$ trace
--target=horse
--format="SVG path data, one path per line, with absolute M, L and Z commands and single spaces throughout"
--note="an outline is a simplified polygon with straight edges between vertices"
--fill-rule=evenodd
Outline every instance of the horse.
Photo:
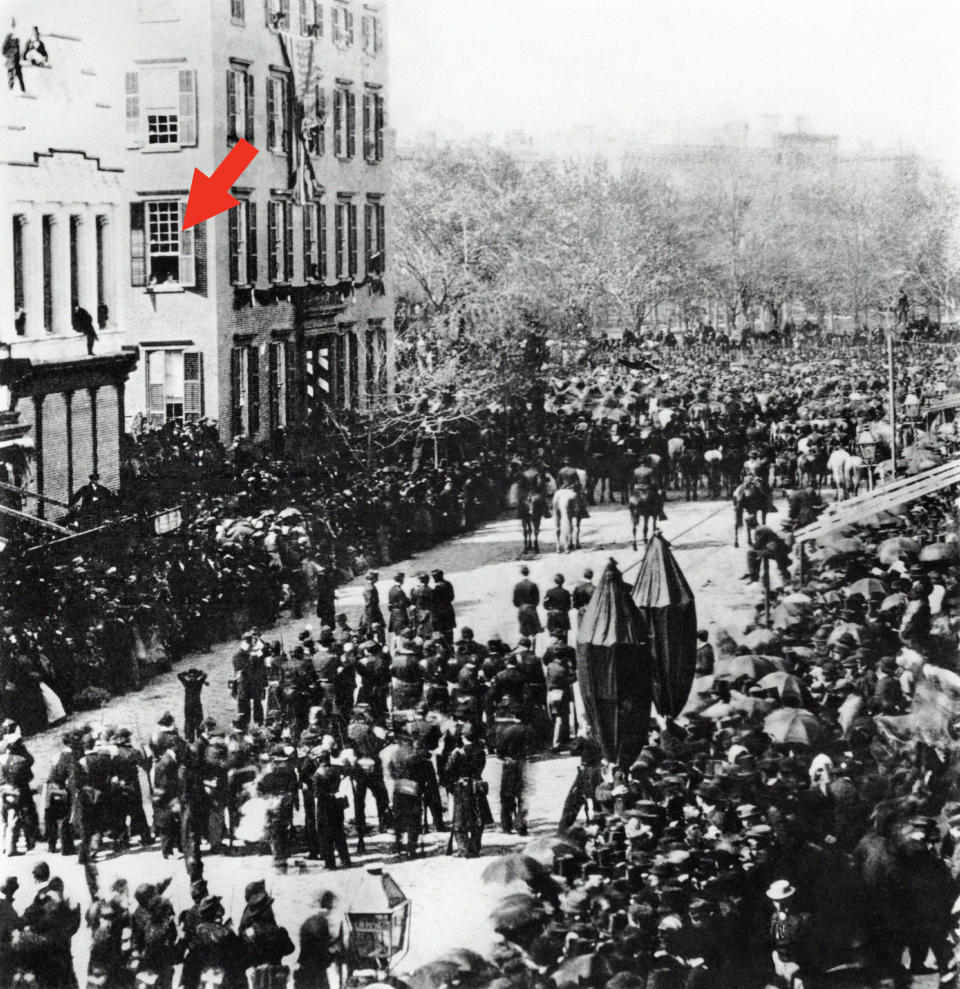
M 699 483 L 704 466 L 703 454 L 696 450 L 683 450 L 680 454 L 678 460 L 678 468 L 687 501 L 697 501 Z
M 837 448 L 830 455 L 827 462 L 827 468 L 833 478 L 838 500 L 847 498 L 858 493 L 861 480 L 861 474 L 865 466 L 864 458 L 849 453 L 841 448 Z
M 722 455 L 721 468 L 724 479 L 728 497 L 733 497 L 734 492 L 742 477 L 744 465 L 747 458 L 745 448 L 738 446 L 725 446 Z
M 582 513 L 579 493 L 571 488 L 559 488 L 552 497 L 552 512 L 556 530 L 557 552 L 565 551 L 569 554 L 574 548 L 580 549 L 580 532 Z
M 681 480 L 680 459 L 685 449 L 685 441 L 683 437 L 675 435 L 667 439 L 668 463 L 669 465 L 667 469 L 668 476 L 667 479 L 668 484 L 672 483 L 674 487 L 679 489 Z
M 709 497 L 715 499 L 720 498 L 723 478 L 723 454 L 721 449 L 707 449 L 703 457 L 706 471 Z
M 753 477 L 747 477 L 735 490 L 732 498 L 735 511 L 734 547 L 739 547 L 739 532 L 744 522 L 745 514 L 748 547 L 753 545 L 753 531 L 757 525 L 757 514 L 760 514 L 762 524 L 766 524 L 766 519 L 769 509 L 769 497 L 760 481 Z
M 798 481 L 801 486 L 812 488 L 818 493 L 821 491 L 824 479 L 827 473 L 827 455 L 822 449 L 817 448 L 801 453 L 797 459 L 797 469 Z
M 522 525 L 524 542 L 524 552 L 531 551 L 540 553 L 539 536 L 542 519 L 547 515 L 547 499 L 540 491 L 530 490 L 519 494 L 517 501 L 517 513 Z
M 653 522 L 653 535 L 658 532 L 658 522 L 666 519 L 663 510 L 663 499 L 661 493 L 655 485 L 647 483 L 635 484 L 630 492 L 628 503 L 632 526 L 632 544 L 635 552 L 637 548 L 637 532 L 641 516 L 643 520 L 643 542 L 648 543 L 648 526 L 651 518 Z

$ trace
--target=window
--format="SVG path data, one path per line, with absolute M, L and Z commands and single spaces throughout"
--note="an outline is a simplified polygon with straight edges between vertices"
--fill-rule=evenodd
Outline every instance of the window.
M 383 42 L 382 35 L 382 24 L 378 17 L 371 15 L 363 15 L 361 24 L 362 44 L 363 52 L 370 56 L 375 56 L 381 51 Z
M 323 18 L 322 5 L 314 0 L 299 0 L 300 24 L 300 32 L 303 37 L 323 37 Z
M 260 420 L 259 379 L 259 349 L 254 345 L 234 347 L 231 352 L 231 422 L 233 435 L 255 435 L 259 430 Z
M 335 223 L 336 257 L 337 279 L 346 280 L 357 274 L 357 208 L 353 203 L 345 202 L 340 202 L 336 204 Z
M 24 290 L 23 245 L 23 216 L 18 214 L 12 217 L 12 223 L 13 283 L 15 319 L 15 326 L 17 335 L 24 335 L 26 328 L 24 314 L 25 299 Z
M 268 206 L 268 277 L 271 282 L 290 282 L 293 278 L 293 226 L 292 222 L 293 206 L 292 202 L 280 201 L 269 201 Z
M 126 101 L 125 105 L 126 127 L 129 143 L 133 146 L 147 146 L 158 149 L 171 149 L 197 145 L 197 131 L 196 71 L 167 66 L 126 73 L 125 80 Z
M 79 305 L 79 243 L 80 217 L 72 214 L 69 218 L 69 256 L 70 278 L 70 309 L 71 315 Z
M 198 421 L 203 415 L 203 368 L 202 354 L 197 351 L 172 350 L 152 350 L 146 352 L 147 414 L 151 425 L 160 425 L 168 421 Z
M 50 214 L 42 216 L 42 258 L 43 280 L 43 325 L 45 331 L 52 332 L 54 328 L 53 323 L 53 262 L 52 257 L 53 245 L 52 241 L 54 218 Z
M 387 331 L 384 325 L 379 325 L 376 330 L 377 336 L 377 357 L 378 389 L 380 394 L 386 394 L 388 390 L 389 380 L 389 358 L 387 340 Z
M 334 43 L 340 47 L 351 47 L 354 42 L 354 13 L 341 3 L 337 2 L 332 5 L 332 31 Z
M 290 25 L 289 8 L 289 0 L 265 0 L 266 23 L 268 27 L 278 30 L 288 30 Z
M 227 69 L 227 139 L 232 142 L 242 137 L 254 144 L 254 79 L 244 66 Z
M 315 157 L 325 154 L 326 95 L 325 90 L 322 86 L 316 86 L 314 90 L 313 109 L 313 114 L 305 118 L 304 127 L 308 152 Z
M 248 201 L 241 201 L 239 205 L 228 212 L 230 280 L 233 285 L 256 285 L 258 275 L 256 204 Z
M 267 144 L 269 149 L 275 153 L 288 154 L 290 136 L 288 118 L 287 85 L 286 77 L 270 76 L 267 80 Z
M 336 88 L 333 93 L 334 101 L 333 109 L 334 117 L 334 154 L 340 158 L 352 158 L 355 153 L 355 95 L 351 90 L 343 88 Z
M 245 21 L 245 5 L 244 0 L 230 0 L 231 19 L 235 22 L 242 23 Z
M 194 230 L 181 231 L 185 203 L 174 199 L 131 203 L 131 285 L 136 286 L 165 287 L 189 287 L 195 284 Z
M 384 270 L 385 212 L 381 202 L 375 200 L 366 202 L 364 209 L 365 247 L 365 269 L 368 274 L 382 274 Z
M 326 244 L 327 232 L 326 207 L 324 203 L 315 202 L 304 204 L 304 278 L 325 282 L 327 277 L 327 253 Z
M 383 160 L 384 99 L 377 93 L 368 92 L 363 94 L 363 143 L 365 160 L 371 163 L 375 163 Z

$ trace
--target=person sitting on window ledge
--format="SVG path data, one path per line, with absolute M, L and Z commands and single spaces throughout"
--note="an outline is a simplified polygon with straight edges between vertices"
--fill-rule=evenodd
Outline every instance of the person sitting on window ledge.
M 38 29 L 35 25 L 32 30 L 32 34 L 25 44 L 23 54 L 23 60 L 35 66 L 47 66 L 49 60 L 47 51 L 39 33 Z
M 87 342 L 87 349 L 88 355 L 93 355 L 93 350 L 94 344 L 98 337 L 92 318 L 89 312 L 78 305 L 74 310 L 72 322 L 74 330 L 85 335 Z
M 16 27 L 16 21 L 11 19 L 11 27 L 3 42 L 2 49 L 2 54 L 6 63 L 8 83 L 9 89 L 13 90 L 15 82 L 19 83 L 21 92 L 25 92 L 21 68 L 20 43 L 15 33 Z

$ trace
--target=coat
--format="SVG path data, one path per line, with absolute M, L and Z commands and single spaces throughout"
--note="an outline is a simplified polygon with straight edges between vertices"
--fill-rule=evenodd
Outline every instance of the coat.
M 408 610 L 410 606 L 410 600 L 403 588 L 400 584 L 395 583 L 388 592 L 388 605 L 389 617 L 387 626 L 389 631 L 396 634 L 407 628 L 409 624 L 409 617 Z
M 453 604 L 455 597 L 453 586 L 450 582 L 444 579 L 440 579 L 435 581 L 432 591 L 432 601 L 431 606 L 433 627 L 437 631 L 449 631 L 456 627 L 455 611 Z

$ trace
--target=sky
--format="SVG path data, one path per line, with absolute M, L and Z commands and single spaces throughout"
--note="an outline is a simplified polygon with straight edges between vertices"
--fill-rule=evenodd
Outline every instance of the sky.
M 885 149 L 903 144 L 940 161 L 960 178 L 960 4 L 954 0 L 594 0 L 387 0 L 390 32 L 391 120 L 401 143 L 428 129 L 445 138 L 522 129 L 532 134 L 592 126 L 606 130 L 643 130 L 651 121 L 679 119 L 710 123 L 774 113 L 786 124 L 802 113 L 816 132 L 835 133 L 852 149 L 863 139 Z

